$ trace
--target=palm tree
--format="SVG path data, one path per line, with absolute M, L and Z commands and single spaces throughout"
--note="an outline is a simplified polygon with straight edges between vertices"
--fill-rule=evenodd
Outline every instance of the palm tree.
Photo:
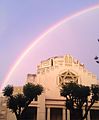
M 13 86 L 8 85 L 4 88 L 3 93 L 3 95 L 7 97 L 7 107 L 12 110 L 13 114 L 14 112 L 17 120 L 21 120 L 23 115 L 28 108 L 29 104 L 33 101 L 33 99 L 39 95 L 41 95 L 41 94 L 43 91 L 43 87 L 40 85 L 36 85 L 29 83 L 23 86 L 23 93 L 18 93 L 15 95 L 13 94 L 14 90 L 13 92 Z

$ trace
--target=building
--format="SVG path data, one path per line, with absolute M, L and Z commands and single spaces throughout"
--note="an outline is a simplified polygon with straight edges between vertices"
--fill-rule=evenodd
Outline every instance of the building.
M 88 86 L 91 86 L 91 84 L 97 84 L 98 82 L 96 75 L 95 75 L 90 72 L 85 68 L 84 64 L 81 64 L 78 60 L 74 59 L 71 55 L 65 55 L 63 56 L 58 56 L 50 58 L 41 62 L 37 67 L 37 74 L 28 74 L 27 77 L 27 82 L 29 82 L 35 84 L 39 84 L 43 85 L 44 89 L 44 91 L 37 99 L 32 102 L 29 108 L 27 113 L 25 114 L 27 118 L 27 120 L 77 120 L 77 112 L 74 113 L 76 114 L 71 114 L 65 107 L 65 100 L 64 98 L 60 96 L 60 88 L 61 84 L 67 83 L 71 81 L 76 82 L 76 83 Z M 87 120 L 98 120 L 99 118 L 98 113 L 99 115 L 99 102 L 98 102 L 94 104 L 88 114 L 88 116 Z M 8 118 L 7 120 L 11 120 L 8 115 L 7 119 Z M 19 90 L 20 91 L 18 87 L 15 91 Z
M 27 82 L 36 83 L 36 82 L 43 85 L 45 89 L 44 93 L 39 97 L 37 103 L 36 108 L 37 116 L 37 120 L 66 120 L 66 114 L 67 116 L 67 120 L 70 120 L 70 115 L 69 111 L 65 109 L 65 103 L 64 98 L 60 96 L 60 85 L 72 81 L 76 82 L 79 84 L 85 85 L 87 86 L 91 86 L 91 84 L 97 84 L 98 81 L 97 80 L 96 76 L 90 72 L 85 68 L 84 64 L 82 64 L 77 60 L 73 58 L 73 57 L 69 55 L 64 55 L 66 56 L 58 56 L 50 58 L 41 62 L 37 67 L 37 73 L 36 75 L 32 74 L 28 74 L 27 78 Z M 99 111 L 96 110 L 99 109 L 99 103 L 95 103 L 91 110 L 88 114 L 88 120 L 93 119 L 95 119 L 95 117 L 94 118 L 92 117 L 93 111 L 94 108 L 94 114 L 98 114 L 99 112 Z M 34 106 L 35 108 L 35 105 L 31 105 Z M 97 115 L 96 115 L 95 116 L 99 116 Z M 76 119 L 75 117 L 74 119 Z

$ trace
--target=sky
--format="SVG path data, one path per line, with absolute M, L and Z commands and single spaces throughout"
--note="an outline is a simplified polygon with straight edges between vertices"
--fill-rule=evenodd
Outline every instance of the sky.
M 85 0 L 81 1 L 77 0 L 30 0 L 17 0 L 15 1 L 11 0 L 7 1 L 5 0 L 1 0 L 0 3 L 0 69 L 0 84 L 2 83 L 13 66 L 20 57 L 25 50 L 40 36 L 46 31 L 53 26 L 58 23 L 65 18 L 72 15 L 91 7 L 97 5 L 99 5 L 99 0 Z M 18 77 L 11 77 L 15 80 L 25 78 L 22 76 L 24 72 L 23 72 L 21 76 L 19 71 L 24 71 L 27 67 L 23 68 L 24 64 L 28 62 L 27 66 L 31 66 L 33 66 L 33 67 L 29 69 L 29 67 L 25 73 L 35 71 L 31 69 L 36 67 L 36 63 L 43 59 L 46 59 L 55 55 L 63 55 L 68 52 L 72 53 L 75 57 L 81 60 L 81 62 L 88 63 L 89 65 L 88 67 L 90 70 L 98 75 L 98 68 L 96 64 L 91 64 L 94 62 L 93 60 L 94 55 L 98 55 L 98 47 L 97 39 L 99 36 L 98 26 L 99 26 L 98 22 L 99 20 L 99 11 L 93 11 L 87 15 L 79 17 L 78 19 L 74 19 L 69 22 L 68 24 L 64 24 L 56 30 L 47 36 L 45 42 L 41 42 L 38 46 L 37 45 L 34 51 L 31 51 L 27 57 L 20 66 L 18 70 L 17 69 L 14 73 Z M 69 40 L 68 42 L 72 44 L 72 43 L 71 39 L 75 38 L 76 39 L 81 39 L 81 41 L 78 41 L 80 46 L 81 43 L 83 47 L 85 45 L 85 39 L 86 41 L 86 45 L 90 43 L 90 47 L 93 52 L 92 56 L 88 57 L 90 58 L 92 57 L 91 61 L 93 61 L 92 63 L 88 61 L 90 61 L 90 59 L 85 59 L 85 55 L 83 58 L 83 48 L 81 50 L 76 47 L 77 48 L 73 50 L 76 52 L 69 51 L 70 46 L 66 52 L 65 44 L 62 44 L 61 45 L 61 41 L 66 44 L 67 37 Z M 57 47 L 55 49 L 54 47 L 55 43 L 57 43 Z M 91 53 L 89 52 L 91 51 L 87 51 L 86 56 Z M 68 37 L 64 33 L 68 33 Z M 61 39 L 63 35 L 65 39 Z M 79 54 L 75 51 L 80 51 Z M 87 34 L 83 33 L 84 30 Z M 84 36 L 85 35 L 83 39 L 80 37 Z M 91 30 L 89 34 L 88 30 Z M 74 46 L 77 46 L 76 42 Z M 61 46 L 59 50 L 59 48 L 60 43 Z M 86 29 L 86 26 L 88 28 L 90 29 Z M 76 32 L 75 28 L 77 28 Z M 86 51 L 88 47 L 88 46 L 87 46 Z M 28 60 L 31 59 L 31 61 Z M 73 37 L 70 36 L 72 35 Z M 52 40 L 54 41 L 49 41 Z M 94 43 L 94 48 L 93 46 Z M 51 51 L 49 50 L 52 49 Z M 35 59 L 34 61 L 32 60 Z

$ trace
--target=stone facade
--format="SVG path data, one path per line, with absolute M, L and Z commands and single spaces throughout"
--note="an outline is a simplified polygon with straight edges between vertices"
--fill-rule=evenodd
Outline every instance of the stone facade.
M 73 56 L 67 55 L 63 55 L 65 56 L 58 56 L 50 58 L 41 62 L 37 67 L 37 74 L 28 74 L 27 77 L 27 82 L 33 83 L 35 84 L 39 84 L 43 85 L 44 89 L 44 92 L 39 96 L 37 100 L 32 102 L 30 106 L 30 110 L 33 111 L 30 116 L 33 116 L 30 118 L 26 120 L 33 120 L 68 120 L 72 119 L 73 120 L 77 120 L 77 116 L 73 119 L 71 114 L 65 107 L 65 100 L 64 98 L 60 96 L 60 85 L 63 84 L 67 83 L 71 81 L 76 82 L 76 83 L 88 86 L 91 86 L 91 84 L 98 84 L 98 81 L 95 75 L 90 72 L 85 68 L 84 64 L 82 64 L 77 60 L 72 57 Z M 96 110 L 96 117 L 98 113 L 99 115 L 99 102 L 97 103 L 95 103 L 91 109 L 91 111 L 89 111 L 87 120 L 94 120 L 93 116 L 93 110 Z M 16 88 L 16 92 L 20 91 L 20 89 L 18 88 Z M 7 119 L 7 120 L 11 120 L 8 116 Z M 74 113 L 77 114 L 77 112 Z M 12 119 L 14 120 L 14 118 Z M 95 114 L 95 111 L 94 112 Z
M 44 89 L 44 93 L 38 98 L 37 105 L 37 120 L 66 120 L 67 117 L 67 120 L 70 120 L 70 113 L 69 111 L 65 109 L 65 102 L 64 98 L 60 96 L 60 85 L 72 81 L 82 85 L 91 86 L 91 84 L 97 84 L 98 82 L 96 77 L 97 76 L 87 70 L 84 65 L 85 64 L 82 64 L 77 60 L 73 58 L 73 57 L 69 55 L 64 55 L 66 56 L 58 56 L 50 58 L 41 62 L 37 67 L 37 73 L 34 81 L 34 76 L 33 79 L 29 80 L 29 76 L 27 76 L 27 82 L 35 83 L 39 83 L 39 84 L 43 85 Z M 98 110 L 99 108 L 99 103 L 95 103 L 92 109 L 94 109 Z M 88 114 L 88 120 L 90 120 L 90 111 Z M 33 74 L 29 75 L 32 76 L 32 75 Z

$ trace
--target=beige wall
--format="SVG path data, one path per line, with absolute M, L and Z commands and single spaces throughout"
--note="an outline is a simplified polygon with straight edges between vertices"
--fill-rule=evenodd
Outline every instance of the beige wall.
M 90 86 L 92 85 L 90 84 L 97 84 L 98 82 L 96 76 L 90 72 L 85 68 L 84 64 L 82 64 L 77 60 L 72 57 L 73 56 L 67 55 L 63 55 L 65 56 L 58 56 L 51 58 L 48 59 L 41 62 L 37 67 L 37 74 L 28 74 L 27 77 L 27 82 L 33 83 L 35 84 L 39 83 L 39 84 L 43 85 L 44 89 L 44 93 L 43 94 L 39 96 L 38 101 L 33 101 L 31 104 L 31 106 L 37 107 L 37 120 L 45 120 L 45 116 L 46 108 L 47 108 L 48 117 L 47 115 L 48 120 L 50 120 L 50 112 L 51 108 L 61 108 L 63 112 L 63 119 L 65 118 L 64 113 L 65 106 L 65 102 L 64 98 L 60 96 L 60 79 L 63 75 L 63 79 L 61 79 L 61 83 L 63 82 L 63 83 L 68 81 L 72 79 L 65 79 L 68 75 L 68 73 L 70 77 L 71 76 L 75 81 L 75 77 L 77 79 L 79 84 Z M 15 115 L 8 111 L 6 107 L 5 108 L 5 120 L 15 120 Z M 22 87 L 14 87 L 14 94 L 22 92 Z M 99 109 L 98 103 L 97 103 L 95 104 L 94 105 L 95 110 L 97 108 Z M 0 106 L 3 110 L 4 107 L 2 105 L 4 104 L 1 104 L 2 100 L 0 99 Z M 70 116 L 66 116 L 68 117 L 68 120 Z M 2 112 L 1 110 L 0 112 Z
M 37 75 L 36 79 L 35 79 L 38 83 L 43 85 L 45 89 L 45 92 L 46 98 L 62 98 L 60 97 L 59 88 L 59 76 L 63 73 L 64 73 L 69 71 L 76 75 L 78 78 L 78 83 L 83 85 L 90 86 L 92 85 L 90 84 L 97 84 L 97 80 L 95 75 L 90 72 L 85 68 L 84 64 L 82 64 L 77 60 L 73 58 L 73 57 L 69 55 L 64 55 L 66 56 L 62 56 L 50 58 L 47 60 L 43 61 L 39 64 L 37 68 L 38 68 L 37 71 Z

